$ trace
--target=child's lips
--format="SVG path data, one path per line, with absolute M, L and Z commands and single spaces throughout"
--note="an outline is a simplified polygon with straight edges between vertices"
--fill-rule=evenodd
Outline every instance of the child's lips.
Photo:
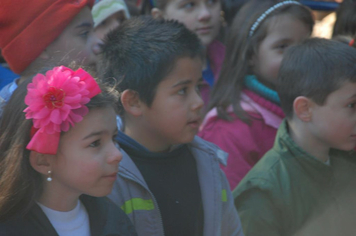
M 206 26 L 208 27 L 201 27 L 196 29 L 197 34 L 209 34 L 211 32 L 212 28 L 211 26 Z
M 110 174 L 102 177 L 106 178 L 104 179 L 114 180 L 112 181 L 116 180 L 117 176 L 117 172 Z
M 195 128 L 199 128 L 201 121 L 201 119 L 199 118 L 197 119 L 195 119 L 188 122 L 188 125 L 192 128 L 197 129 Z

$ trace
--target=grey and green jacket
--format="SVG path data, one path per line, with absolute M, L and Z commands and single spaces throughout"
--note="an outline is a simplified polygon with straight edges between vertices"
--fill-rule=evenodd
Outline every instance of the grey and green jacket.
M 239 217 L 233 203 L 232 195 L 226 178 L 219 166 L 220 163 L 226 163 L 227 158 L 227 154 L 221 150 L 215 145 L 204 140 L 196 136 L 193 141 L 188 145 L 196 161 L 204 211 L 204 236 L 242 236 L 243 234 Z M 111 193 L 108 197 L 125 211 L 136 228 L 139 236 L 164 236 L 163 225 L 158 205 L 152 193 L 149 189 L 142 175 L 130 157 L 122 150 L 123 156 L 123 160 L 120 162 L 118 176 Z

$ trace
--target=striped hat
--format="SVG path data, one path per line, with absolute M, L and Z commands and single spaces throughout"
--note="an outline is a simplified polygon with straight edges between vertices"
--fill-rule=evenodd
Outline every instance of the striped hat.
M 130 16 L 128 9 L 124 0 L 100 0 L 102 1 L 97 1 L 93 8 L 92 7 L 92 12 L 94 23 L 94 28 L 96 27 L 103 21 L 115 13 L 120 11 L 124 11 L 125 16 L 127 19 L 131 17 Z

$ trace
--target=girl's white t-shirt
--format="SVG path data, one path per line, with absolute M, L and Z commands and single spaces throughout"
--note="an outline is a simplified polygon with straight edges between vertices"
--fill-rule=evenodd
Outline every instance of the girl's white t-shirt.
M 64 212 L 53 210 L 37 202 L 37 203 L 41 208 L 48 218 L 54 228 L 57 232 L 59 236 L 90 236 L 90 232 L 89 217 L 87 212 L 83 204 L 78 199 L 78 204 L 72 211 Z

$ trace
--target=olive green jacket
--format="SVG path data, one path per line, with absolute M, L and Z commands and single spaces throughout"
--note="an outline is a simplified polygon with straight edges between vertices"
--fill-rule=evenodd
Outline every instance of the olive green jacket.
M 330 161 L 329 165 L 321 162 L 297 146 L 288 134 L 288 123 L 284 120 L 278 131 L 274 145 L 246 176 L 233 192 L 236 207 L 241 219 L 243 230 L 246 236 L 277 236 L 300 235 L 356 235 L 356 221 L 351 220 L 351 216 L 356 215 L 356 178 L 356 157 L 355 152 L 347 152 L 336 150 L 330 150 Z

